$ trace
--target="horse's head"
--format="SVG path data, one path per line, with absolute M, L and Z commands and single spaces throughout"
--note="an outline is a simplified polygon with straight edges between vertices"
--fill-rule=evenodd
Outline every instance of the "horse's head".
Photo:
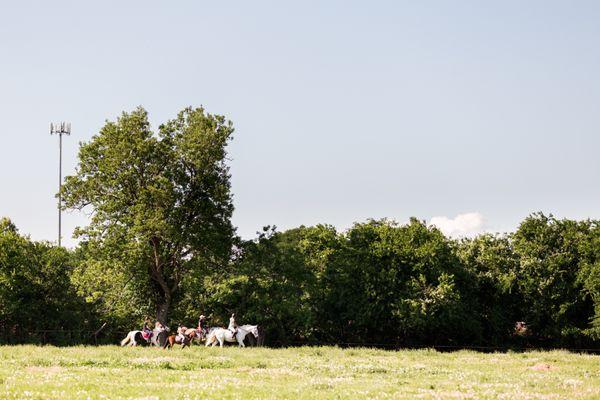
M 249 332 L 253 334 L 255 338 L 257 338 L 259 337 L 259 333 L 258 326 L 256 325 L 252 326 L 251 324 L 248 328 Z

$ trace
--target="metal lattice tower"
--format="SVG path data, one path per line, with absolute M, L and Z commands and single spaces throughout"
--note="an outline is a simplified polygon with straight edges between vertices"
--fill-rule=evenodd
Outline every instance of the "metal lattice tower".
M 62 135 L 70 135 L 71 131 L 71 124 L 66 122 L 62 122 L 58 124 L 50 123 L 50 135 L 54 134 L 59 136 L 59 172 L 58 213 L 58 246 L 61 247 L 61 214 L 62 192 Z

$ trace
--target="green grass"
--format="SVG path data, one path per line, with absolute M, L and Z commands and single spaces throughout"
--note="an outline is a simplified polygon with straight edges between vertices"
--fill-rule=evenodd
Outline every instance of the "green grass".
M 573 354 L 564 351 L 484 354 L 468 351 L 441 353 L 431 350 L 390 351 L 367 349 L 340 349 L 331 347 L 278 349 L 254 348 L 239 349 L 234 347 L 208 349 L 199 346 L 183 350 L 177 348 L 170 351 L 154 348 L 122 348 L 115 346 L 62 348 L 27 346 L 0 346 L 0 398 L 84 399 L 89 398 L 189 399 L 200 398 L 223 399 L 284 398 L 316 399 L 321 398 L 391 398 L 504 398 L 509 399 L 600 398 L 600 356 Z

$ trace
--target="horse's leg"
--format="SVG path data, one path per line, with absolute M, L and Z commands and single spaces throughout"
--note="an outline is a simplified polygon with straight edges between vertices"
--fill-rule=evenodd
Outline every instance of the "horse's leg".
M 127 334 L 127 335 L 120 343 L 121 347 L 125 346 L 129 340 L 129 334 Z
M 239 333 L 239 331 L 235 338 L 237 341 L 239 345 L 239 347 L 245 347 L 244 342 L 243 344 L 243 339 Z
M 128 333 L 126 337 L 120 342 L 121 347 L 122 347 L 128 344 L 128 343 L 130 339 L 130 334 Z
M 210 335 L 206 338 L 205 347 L 211 346 L 210 345 L 214 343 L 215 343 L 216 338 L 215 335 Z

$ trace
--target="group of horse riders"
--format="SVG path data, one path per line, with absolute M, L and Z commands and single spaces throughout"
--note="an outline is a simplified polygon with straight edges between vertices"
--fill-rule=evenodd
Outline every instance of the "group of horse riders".
M 207 323 L 207 317 L 204 315 L 200 315 L 197 328 L 188 329 L 184 326 L 178 326 L 177 333 L 174 338 L 174 343 L 185 345 L 195 338 L 202 340 L 206 339 L 207 334 L 210 332 Z M 157 321 L 155 322 L 153 330 L 150 326 L 151 324 L 149 317 L 147 318 L 141 330 L 143 339 L 150 343 L 155 330 L 164 331 L 165 329 L 164 325 Z M 238 331 L 238 327 L 235 318 L 235 314 L 232 314 L 230 318 L 227 330 L 231 332 L 231 336 L 235 338 Z
M 237 342 L 240 347 L 245 347 L 244 340 L 249 334 L 254 337 L 250 342 L 256 345 L 261 345 L 264 339 L 264 333 L 262 333 L 262 328 L 257 325 L 245 325 L 237 326 L 234 313 L 230 318 L 228 328 L 214 327 L 209 328 L 207 324 L 207 316 L 200 315 L 197 328 L 187 328 L 183 326 L 179 326 L 176 333 L 168 334 L 169 329 L 160 322 L 156 321 L 152 330 L 149 318 L 145 322 L 141 331 L 136 330 L 130 331 L 124 339 L 120 342 L 121 346 L 135 346 L 139 344 L 148 343 L 165 348 L 172 348 L 174 344 L 179 344 L 183 347 L 189 346 L 194 339 L 204 340 L 206 346 L 211 345 L 215 347 L 218 343 L 221 348 L 225 342 L 233 343 Z

